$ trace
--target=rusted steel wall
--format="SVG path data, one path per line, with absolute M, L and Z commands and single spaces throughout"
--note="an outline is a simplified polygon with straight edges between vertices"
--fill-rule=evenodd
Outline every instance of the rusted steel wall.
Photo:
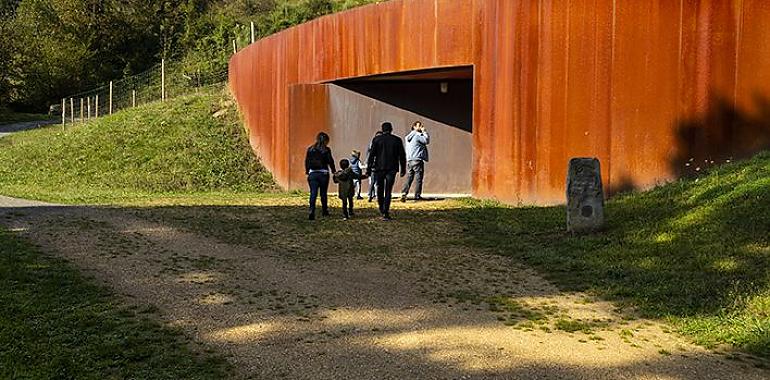
M 350 11 L 323 17 L 258 41 L 236 54 L 230 61 L 230 86 L 240 106 L 250 133 L 251 144 L 281 185 L 289 187 L 289 157 L 296 154 L 304 154 L 304 147 L 313 142 L 313 136 L 295 136 L 290 141 L 302 141 L 301 145 L 290 145 L 289 133 L 300 133 L 288 130 L 289 86 L 304 83 L 319 83 L 339 79 L 444 66 L 470 65 L 473 61 L 473 47 L 470 37 L 474 35 L 472 19 L 475 3 L 468 1 L 442 0 L 438 1 L 392 1 L 354 9 Z
M 335 141 L 337 136 L 330 133 L 329 128 L 330 113 L 329 104 L 329 91 L 327 85 L 313 84 L 297 84 L 289 87 L 289 99 L 288 122 L 291 127 L 288 146 L 293 147 L 294 151 L 288 152 L 288 165 L 285 174 L 286 187 L 290 189 L 300 189 L 308 187 L 304 164 L 306 148 L 314 143 L 316 135 L 321 131 L 326 131 Z
M 511 202 L 542 203 L 563 202 L 567 161 L 574 156 L 596 156 L 601 160 L 605 184 L 611 191 L 648 187 L 724 159 L 743 156 L 770 144 L 767 117 L 770 89 L 770 2 L 760 0 L 471 0 L 395 0 L 328 16 L 258 41 L 232 57 L 229 81 L 251 132 L 251 143 L 282 184 L 287 186 L 290 157 L 302 153 L 313 137 L 288 129 L 289 85 L 305 83 L 319 83 L 345 78 L 445 66 L 474 65 L 474 71 L 473 194 Z

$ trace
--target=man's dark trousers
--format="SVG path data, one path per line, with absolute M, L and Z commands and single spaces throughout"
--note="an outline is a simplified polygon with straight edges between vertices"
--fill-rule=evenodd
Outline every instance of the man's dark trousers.
M 385 216 L 389 216 L 389 211 L 391 203 L 392 194 L 392 190 L 394 186 L 396 177 L 396 171 L 390 172 L 377 172 L 376 175 L 377 199 L 380 213 Z
M 423 184 L 424 170 L 424 162 L 421 160 L 409 160 L 408 163 L 408 170 L 407 179 L 404 185 L 402 192 L 403 196 L 406 196 L 408 194 L 413 181 L 416 180 L 415 189 L 415 198 L 421 198 Z

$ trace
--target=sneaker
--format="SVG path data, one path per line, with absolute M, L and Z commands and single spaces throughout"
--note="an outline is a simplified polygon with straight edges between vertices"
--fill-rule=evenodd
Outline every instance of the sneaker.
M 417 201 L 422 201 L 425 199 L 420 196 L 416 196 L 414 200 Z
M 343 217 L 343 221 L 345 221 L 349 220 L 349 217 L 345 216 Z
M 309 218 L 308 219 L 312 221 L 315 220 L 315 215 L 316 214 L 313 213 L 309 214 Z
M 400 200 L 401 200 L 402 203 L 407 201 L 407 195 L 402 195 Z
M 392 219 L 389 214 L 383 214 L 382 219 L 384 221 L 391 221 Z
M 362 200 L 365 199 L 361 196 L 359 195 L 355 198 L 358 200 Z
M 369 197 L 368 199 L 369 200 L 367 201 L 371 203 L 373 201 L 373 197 Z

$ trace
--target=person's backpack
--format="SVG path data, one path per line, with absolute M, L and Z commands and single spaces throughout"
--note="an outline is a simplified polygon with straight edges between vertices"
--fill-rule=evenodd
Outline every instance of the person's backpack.
M 314 146 L 309 148 L 307 155 L 308 155 L 308 161 L 310 169 L 315 170 L 320 170 L 325 168 L 325 151 Z

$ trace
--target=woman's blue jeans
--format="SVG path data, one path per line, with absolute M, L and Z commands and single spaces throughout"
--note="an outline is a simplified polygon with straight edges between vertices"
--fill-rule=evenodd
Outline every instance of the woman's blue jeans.
M 321 199 L 322 211 L 324 214 L 328 213 L 328 196 L 327 196 L 329 184 L 329 173 L 315 172 L 308 175 L 308 181 L 310 189 L 310 203 L 309 212 L 311 215 L 315 215 L 316 203 L 319 193 Z

